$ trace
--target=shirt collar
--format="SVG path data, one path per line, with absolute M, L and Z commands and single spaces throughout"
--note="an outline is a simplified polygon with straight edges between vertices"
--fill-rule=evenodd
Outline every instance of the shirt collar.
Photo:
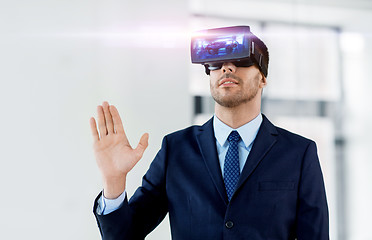
M 217 141 L 222 147 L 226 142 L 228 137 L 232 130 L 234 130 L 238 131 L 239 135 L 240 135 L 245 146 L 247 148 L 252 144 L 257 134 L 259 129 L 262 122 L 262 114 L 260 113 L 257 117 L 252 120 L 244 125 L 236 129 L 234 129 L 230 127 L 224 123 L 215 115 L 214 116 L 213 121 L 214 133 Z

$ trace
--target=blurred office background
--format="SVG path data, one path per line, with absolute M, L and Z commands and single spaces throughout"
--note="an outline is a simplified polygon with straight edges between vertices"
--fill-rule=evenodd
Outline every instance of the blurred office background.
M 193 124 L 200 124 L 213 115 L 213 101 L 209 95 L 208 80 L 203 67 L 190 64 L 189 46 L 190 33 L 194 30 L 235 25 L 250 25 L 252 30 L 267 43 L 270 53 L 268 86 L 264 91 L 262 110 L 275 124 L 316 140 L 327 189 L 330 213 L 331 240 L 371 240 L 372 190 L 372 159 L 370 155 L 372 128 L 372 113 L 369 107 L 372 102 L 372 24 L 372 1 L 364 0 L 246 0 L 222 1 L 218 0 L 98 1 L 94 0 L 58 1 L 2 1 L 0 5 L 0 34 L 1 166 L 0 170 L 1 202 L 0 239 L 101 239 L 92 211 L 93 200 L 102 188 L 101 178 L 93 154 L 89 118 L 96 115 L 96 106 L 106 100 L 116 105 L 122 117 L 130 142 L 135 146 L 143 132 L 150 132 L 150 144 L 143 158 L 129 175 L 127 190 L 130 196 L 140 184 L 142 177 L 160 146 L 162 137 L 166 134 Z M 163 222 L 147 239 L 171 239 L 167 217 Z

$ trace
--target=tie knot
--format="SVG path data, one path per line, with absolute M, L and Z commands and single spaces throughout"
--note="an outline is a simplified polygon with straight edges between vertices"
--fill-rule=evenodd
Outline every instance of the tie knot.
M 239 142 L 241 138 L 239 134 L 235 129 L 234 131 L 232 131 L 228 137 L 228 140 L 231 144 L 231 142 L 235 142 L 235 143 Z

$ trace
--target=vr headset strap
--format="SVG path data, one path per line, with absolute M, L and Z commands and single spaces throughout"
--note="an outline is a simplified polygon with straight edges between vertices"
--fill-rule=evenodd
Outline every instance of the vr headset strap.
M 266 78 L 267 76 L 267 65 L 264 63 L 267 62 L 260 50 L 257 46 L 253 40 L 252 42 L 251 51 L 252 57 L 253 55 L 253 60 L 257 63 L 260 69 L 264 75 Z

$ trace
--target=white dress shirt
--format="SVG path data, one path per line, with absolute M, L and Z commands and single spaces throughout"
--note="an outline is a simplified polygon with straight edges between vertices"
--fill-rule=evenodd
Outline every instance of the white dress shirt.
M 227 139 L 232 130 L 236 130 L 239 134 L 242 140 L 238 143 L 239 151 L 239 161 L 240 173 L 244 166 L 248 156 L 251 150 L 254 140 L 255 139 L 259 129 L 262 122 L 262 116 L 260 113 L 258 116 L 249 122 L 242 126 L 236 129 L 230 127 L 224 123 L 215 115 L 213 121 L 214 132 L 216 140 L 217 151 L 219 159 L 222 175 L 224 175 L 224 167 L 225 157 L 228 149 L 229 143 Z

